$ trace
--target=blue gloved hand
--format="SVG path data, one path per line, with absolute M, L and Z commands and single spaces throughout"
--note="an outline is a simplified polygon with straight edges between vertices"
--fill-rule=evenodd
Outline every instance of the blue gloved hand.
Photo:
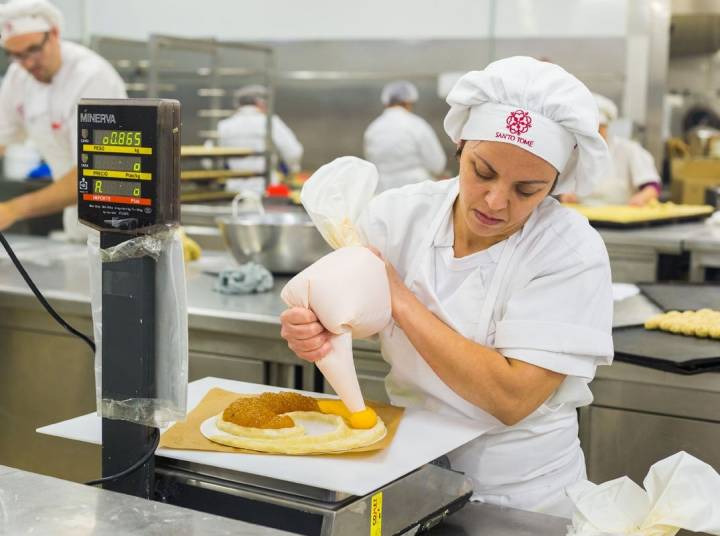
M 50 168 L 49 168 L 48 164 L 43 161 L 36 167 L 29 172 L 26 179 L 37 179 L 48 178 L 52 177 L 52 173 Z

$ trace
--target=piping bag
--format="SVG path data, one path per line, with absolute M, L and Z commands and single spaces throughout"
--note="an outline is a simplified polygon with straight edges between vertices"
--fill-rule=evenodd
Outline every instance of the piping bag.
M 280 294 L 287 305 L 311 309 L 325 328 L 332 333 L 330 354 L 315 363 L 347 408 L 338 407 L 331 401 L 320 405 L 323 411 L 343 414 L 354 427 L 372 427 L 375 422 L 374 414 L 364 403 L 353 361 L 352 339 L 368 337 L 381 331 L 391 320 L 390 290 L 384 262 L 366 248 L 367 242 L 356 222 L 374 194 L 378 179 L 377 171 L 374 165 L 354 157 L 342 157 L 322 167 L 305 183 L 301 195 L 302 203 L 319 231 L 335 251 L 323 257 L 290 280 Z

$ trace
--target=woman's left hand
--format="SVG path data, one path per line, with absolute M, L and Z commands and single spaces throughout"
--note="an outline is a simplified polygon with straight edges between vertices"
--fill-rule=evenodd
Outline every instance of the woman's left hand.
M 404 283 L 399 274 L 392 264 L 386 260 L 378 250 L 371 246 L 367 248 L 385 263 L 391 295 L 392 316 L 399 325 L 402 313 L 415 297 L 408 287 Z

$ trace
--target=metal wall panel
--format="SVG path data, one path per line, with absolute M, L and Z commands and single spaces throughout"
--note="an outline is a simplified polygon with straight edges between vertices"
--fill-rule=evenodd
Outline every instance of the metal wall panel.
M 276 109 L 278 114 L 294 131 L 306 148 L 302 167 L 312 170 L 338 156 L 347 154 L 362 156 L 362 134 L 370 122 L 381 113 L 380 92 L 385 83 L 399 78 L 408 79 L 418 86 L 420 97 L 416 111 L 431 124 L 446 150 L 450 172 L 455 173 L 454 147 L 444 132 L 441 124 L 449 106 L 437 95 L 437 75 L 446 72 L 462 72 L 483 68 L 489 61 L 490 48 L 487 40 L 388 41 L 341 41 L 270 43 L 275 49 L 279 76 L 276 86 Z M 621 102 L 624 83 L 625 61 L 625 40 L 616 38 L 591 39 L 502 39 L 495 42 L 496 57 L 524 54 L 548 59 L 559 64 L 577 76 L 594 90 Z
M 641 484 L 651 465 L 658 461 L 683 450 L 720 470 L 720 451 L 717 447 L 720 443 L 720 424 L 706 421 L 665 416 L 648 413 L 597 407 L 592 406 L 584 415 L 589 434 L 583 437 L 586 449 L 589 480 L 596 482 L 602 482 L 626 475 Z
M 296 134 L 305 148 L 303 168 L 312 170 L 340 155 L 362 155 L 362 135 L 369 123 L 381 113 L 380 91 L 387 82 L 397 79 L 408 79 L 418 86 L 420 98 L 415 111 L 431 124 L 446 150 L 449 171 L 455 174 L 454 147 L 443 131 L 442 122 L 449 107 L 437 92 L 437 78 L 440 73 L 469 71 L 483 68 L 491 59 L 516 55 L 530 55 L 556 62 L 577 76 L 592 89 L 621 103 L 625 79 L 626 39 L 618 38 L 565 38 L 499 39 L 493 42 L 487 39 L 385 40 L 349 40 L 263 42 L 274 49 L 278 76 L 276 82 L 276 111 Z M 198 70 L 210 66 L 209 57 L 179 51 L 165 53 L 159 83 L 163 87 L 162 96 L 179 98 L 183 104 L 183 143 L 201 143 L 216 122 L 197 116 L 198 111 L 216 107 L 226 113 L 232 112 L 232 91 L 246 84 L 259 82 L 261 77 L 250 72 L 259 68 L 256 58 L 229 48 L 219 48 L 217 63 L 230 70 L 213 80 L 196 74 Z M 133 66 L 139 64 L 137 44 L 120 40 L 96 39 L 96 48 L 140 88 L 142 84 Z M 210 97 L 201 95 L 201 90 L 215 85 L 222 91 Z

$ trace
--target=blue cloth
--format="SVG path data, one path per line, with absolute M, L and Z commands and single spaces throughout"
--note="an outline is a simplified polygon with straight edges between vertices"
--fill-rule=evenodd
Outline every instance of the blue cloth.
M 273 277 L 270 271 L 260 264 L 253 262 L 248 262 L 235 269 L 225 270 L 219 273 L 218 278 L 215 284 L 214 290 L 224 294 L 245 294 L 265 292 L 271 289 L 274 283 Z

